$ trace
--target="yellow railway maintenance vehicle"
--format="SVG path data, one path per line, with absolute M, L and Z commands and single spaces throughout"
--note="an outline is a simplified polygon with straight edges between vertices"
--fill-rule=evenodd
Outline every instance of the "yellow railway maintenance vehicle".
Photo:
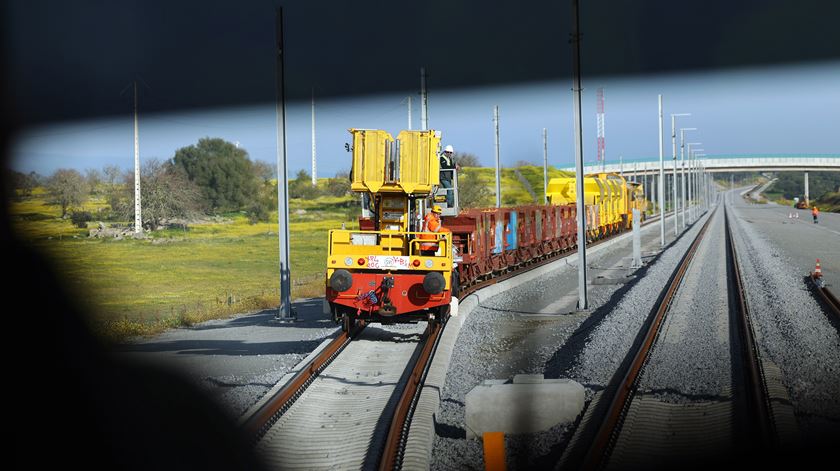
M 453 263 L 451 234 L 445 231 L 434 233 L 423 232 L 423 213 L 432 193 L 439 184 L 439 161 L 440 133 L 436 131 L 401 131 L 395 140 L 388 132 L 380 130 L 350 129 L 353 138 L 351 180 L 351 191 L 364 194 L 365 205 L 358 230 L 333 230 L 329 231 L 326 279 L 326 303 L 334 319 L 347 330 L 360 320 L 388 323 L 398 322 L 439 321 L 447 315 L 450 301 Z M 427 255 L 430 242 L 437 247 L 436 253 Z M 421 243 L 426 250 L 421 252 Z
M 586 208 L 587 234 L 591 241 L 630 228 L 632 224 L 632 208 L 640 209 L 643 219 L 647 205 L 642 184 L 630 182 L 618 174 L 612 173 L 597 173 L 584 176 L 584 204 Z M 560 205 L 576 205 L 576 179 L 572 177 L 553 178 L 549 182 L 547 192 L 551 204 Z

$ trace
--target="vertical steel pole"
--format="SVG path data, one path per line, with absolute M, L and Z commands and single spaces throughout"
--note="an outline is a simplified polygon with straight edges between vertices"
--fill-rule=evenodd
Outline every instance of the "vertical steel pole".
M 693 197 L 692 212 L 692 221 L 694 221 L 699 217 L 698 212 L 700 201 L 700 196 L 698 183 L 699 179 L 699 170 L 697 162 L 697 152 L 696 150 L 692 156 L 692 193 Z
M 632 208 L 632 249 L 633 253 L 632 258 L 632 268 L 638 268 L 642 266 L 641 257 L 640 230 L 641 212 L 638 208 Z
M 312 174 L 311 178 L 313 187 L 317 187 L 317 177 L 316 154 L 316 142 L 315 119 L 315 110 L 314 91 L 314 87 L 312 88 L 311 111 L 311 134 L 312 156 Z
M 426 81 L 426 77 L 425 68 L 421 66 L 421 130 L 428 130 L 428 119 L 427 102 Z
M 408 130 L 412 130 L 413 129 L 412 124 L 412 98 L 410 95 L 407 97 L 408 117 Z
M 692 208 L 693 204 L 692 189 L 692 157 L 691 144 L 689 143 L 686 150 L 687 168 L 687 198 L 688 206 L 687 210 L 688 214 L 688 222 L 692 222 Z
M 684 230 L 686 226 L 685 219 L 686 196 L 685 175 L 685 148 L 684 129 L 680 129 L 680 186 L 681 192 L 680 196 L 681 200 L 680 211 L 682 229 Z
M 548 204 L 547 188 L 548 182 L 548 173 L 547 169 L 548 165 L 547 160 L 547 129 L 543 128 L 542 132 L 544 153 L 544 203 Z
M 499 109 L 497 105 L 494 108 L 494 119 L 493 117 L 495 133 L 495 163 L 496 167 L 495 171 L 496 197 L 496 206 L 497 208 L 501 207 L 501 192 L 500 181 L 501 177 L 500 172 L 500 153 L 499 130 Z
M 696 186 L 697 182 L 696 165 L 696 150 L 695 153 L 691 155 L 690 163 L 691 167 L 691 176 L 690 180 L 691 184 L 690 199 L 691 203 L 690 210 L 691 210 L 690 215 L 692 223 L 696 218 L 697 214 L 696 207 L 699 200 Z
M 679 233 L 678 222 L 678 214 L 679 204 L 677 190 L 677 171 L 676 140 L 675 115 L 672 113 L 672 145 L 673 151 L 672 155 L 673 163 L 673 183 L 672 187 L 673 191 L 673 206 L 672 206 L 674 221 L 674 232 L 676 237 Z
M 661 246 L 665 246 L 665 216 L 664 212 L 665 208 L 664 203 L 664 164 L 663 141 L 663 119 L 662 96 L 660 93 L 658 96 L 659 111 L 658 115 L 659 119 L 658 123 L 659 139 L 659 179 L 658 196 L 660 220 L 660 238 Z
M 581 96 L 582 92 L 580 64 L 580 45 L 579 0 L 572 0 L 573 13 L 572 18 L 573 24 L 571 41 L 573 50 L 572 66 L 573 70 L 573 102 L 575 151 L 577 218 L 578 270 L 578 288 L 579 294 L 578 309 L 583 310 L 588 308 L 586 280 L 586 216 L 584 195 L 583 144 L 581 113 Z
M 289 256 L 289 234 L 288 187 L 287 157 L 286 152 L 285 119 L 284 60 L 284 43 L 283 12 L 282 8 L 277 8 L 276 15 L 276 39 L 277 51 L 276 62 L 277 76 L 276 87 L 277 99 L 276 108 L 277 130 L 277 160 L 278 182 L 278 220 L 279 254 L 280 296 L 280 305 L 278 311 L 278 318 L 289 319 L 293 317 L 291 308 Z
M 134 172 L 135 176 L 134 181 L 135 205 L 135 223 L 134 232 L 138 234 L 142 233 L 141 198 L 141 182 L 140 167 L 139 144 L 138 108 L 137 87 L 136 80 L 134 82 Z

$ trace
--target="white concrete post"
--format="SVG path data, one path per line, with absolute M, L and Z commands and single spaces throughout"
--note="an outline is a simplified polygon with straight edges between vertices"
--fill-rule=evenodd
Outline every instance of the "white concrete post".
M 633 208 L 632 213 L 633 223 L 632 227 L 633 235 L 633 258 L 632 267 L 637 268 L 642 266 L 641 262 L 640 229 L 640 225 L 641 213 L 638 208 Z

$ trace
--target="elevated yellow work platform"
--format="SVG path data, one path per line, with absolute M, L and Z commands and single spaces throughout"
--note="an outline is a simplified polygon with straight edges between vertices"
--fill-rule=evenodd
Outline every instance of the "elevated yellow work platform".
M 440 133 L 434 130 L 420 131 L 401 131 L 396 140 L 387 132 L 382 130 L 348 129 L 353 136 L 353 159 L 351 175 L 352 179 L 351 189 L 358 192 L 381 193 L 401 193 L 419 196 L 429 195 L 435 185 L 439 185 L 439 164 L 438 151 L 440 144 Z

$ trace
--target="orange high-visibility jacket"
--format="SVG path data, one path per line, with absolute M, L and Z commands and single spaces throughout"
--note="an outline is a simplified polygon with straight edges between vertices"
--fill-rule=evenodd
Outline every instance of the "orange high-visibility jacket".
M 440 221 L 439 217 L 435 217 L 434 213 L 430 212 L 424 217 L 424 232 L 436 233 L 440 231 L 442 227 Z M 427 242 L 421 243 L 421 250 L 438 250 L 438 245 L 436 240 L 433 242 Z M 422 239 L 436 239 L 436 236 L 429 235 L 424 236 L 422 233 L 419 238 Z
M 812 212 L 813 215 L 816 216 L 819 214 L 819 211 L 817 207 L 813 207 Z
M 435 233 L 440 231 L 441 225 L 439 217 L 435 217 L 434 213 L 430 212 L 425 216 L 424 221 L 424 231 L 429 232 L 433 232 Z

